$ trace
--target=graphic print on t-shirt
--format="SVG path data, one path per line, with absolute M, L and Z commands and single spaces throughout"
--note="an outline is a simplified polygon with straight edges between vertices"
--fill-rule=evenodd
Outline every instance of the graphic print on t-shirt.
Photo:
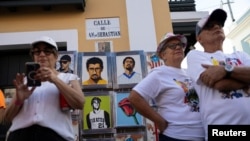
M 247 88 L 243 89 L 244 93 L 240 90 L 225 91 L 221 91 L 221 97 L 224 99 L 228 99 L 239 98 L 243 97 L 243 95 L 247 96 L 248 98 L 250 95 L 250 88 Z M 238 66 L 242 65 L 242 62 L 237 58 L 227 58 L 227 57 L 223 60 L 219 60 L 212 56 L 211 57 L 211 63 L 214 65 L 218 65 L 225 66 L 225 64 L 229 64 L 234 66 Z
M 185 79 L 185 81 L 183 82 L 176 79 L 172 79 L 176 82 L 177 85 L 181 86 L 181 87 L 183 90 L 185 94 L 184 101 L 184 103 L 188 104 L 190 106 L 190 110 L 193 112 L 199 112 L 199 101 L 198 96 L 193 86 L 192 85 L 192 81 L 189 79 Z

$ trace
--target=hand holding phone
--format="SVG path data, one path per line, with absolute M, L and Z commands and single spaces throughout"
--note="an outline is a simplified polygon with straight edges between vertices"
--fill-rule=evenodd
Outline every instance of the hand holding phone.
M 36 75 L 36 71 L 40 68 L 40 65 L 38 63 L 34 62 L 26 62 L 25 65 L 26 70 L 27 82 L 27 86 L 41 86 L 41 82 L 40 80 L 36 80 L 34 76 Z

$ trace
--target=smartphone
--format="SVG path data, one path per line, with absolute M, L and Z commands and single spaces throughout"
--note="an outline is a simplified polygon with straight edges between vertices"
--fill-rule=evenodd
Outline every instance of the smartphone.
M 37 80 L 33 77 L 36 75 L 36 71 L 40 68 L 40 65 L 38 63 L 34 62 L 26 62 L 25 65 L 26 70 L 27 82 L 27 86 L 41 86 L 41 81 L 39 80 Z

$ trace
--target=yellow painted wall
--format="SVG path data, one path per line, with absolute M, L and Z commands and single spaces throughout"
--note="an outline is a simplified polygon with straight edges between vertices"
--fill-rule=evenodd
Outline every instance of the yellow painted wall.
M 155 23 L 156 27 L 155 25 L 157 39 L 157 43 L 159 43 L 163 35 L 167 32 L 173 32 L 171 17 L 170 12 L 169 5 L 167 0 L 152 0 L 153 10 L 154 17 Z
M 0 33 L 18 32 L 52 30 L 77 29 L 78 33 L 79 52 L 95 51 L 95 41 L 99 40 L 86 40 L 85 19 L 92 18 L 111 18 L 115 17 L 120 18 L 120 24 L 121 38 L 107 39 L 107 41 L 113 40 L 113 51 L 129 51 L 129 42 L 127 22 L 126 7 L 126 0 L 86 0 L 86 6 L 84 12 L 71 6 L 60 6 L 54 7 L 49 11 L 45 11 L 40 7 L 35 7 L 23 8 L 17 9 L 17 12 L 10 12 L 5 9 L 0 9 Z M 171 19 L 169 13 L 168 0 L 152 0 L 153 11 L 157 41 L 158 42 L 164 33 L 168 31 L 172 31 Z M 139 6 L 137 10 L 140 10 Z

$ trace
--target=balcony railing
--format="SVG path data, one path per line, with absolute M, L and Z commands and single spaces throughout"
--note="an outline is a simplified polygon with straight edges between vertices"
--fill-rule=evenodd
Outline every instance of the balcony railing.
M 63 5 L 68 5 L 77 6 L 75 7 L 84 11 L 85 5 L 85 0 L 0 0 L 0 8 L 6 8 L 10 10 L 13 10 L 20 7 L 38 6 L 45 7 L 47 8 L 52 6 Z
M 196 11 L 195 4 L 195 0 L 168 0 L 170 9 L 170 12 L 187 11 Z

